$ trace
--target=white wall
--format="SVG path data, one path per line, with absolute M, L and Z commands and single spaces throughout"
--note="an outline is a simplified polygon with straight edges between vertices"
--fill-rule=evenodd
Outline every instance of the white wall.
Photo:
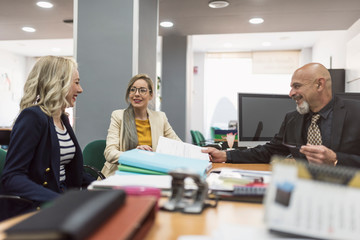
M 223 101 L 228 103 L 223 107 L 221 112 L 214 112 L 219 100 L 214 92 L 204 92 L 207 83 L 204 79 L 208 78 L 204 76 L 205 58 L 205 53 L 194 53 L 194 66 L 198 66 L 198 73 L 194 75 L 192 85 L 193 89 L 191 93 L 192 97 L 192 103 L 191 116 L 187 116 L 191 119 L 191 129 L 200 130 L 209 138 L 209 124 L 211 123 L 231 120 L 232 118 L 236 119 L 237 110 L 236 109 L 236 101 L 235 92 L 279 93 L 287 94 L 289 89 L 290 76 L 286 79 L 279 78 L 272 76 L 258 76 L 253 80 L 249 81 L 249 78 L 244 78 L 243 72 L 238 70 L 239 74 L 243 79 L 233 79 L 234 83 L 224 83 L 224 79 L 228 79 L 234 75 L 224 76 L 217 76 L 218 83 L 214 86 L 217 91 L 230 93 L 235 96 Z M 310 62 L 320 62 L 326 67 L 335 69 L 342 68 L 346 69 L 346 79 L 345 92 L 360 92 L 360 19 L 355 23 L 346 31 L 334 31 L 327 33 L 327 35 L 317 41 L 312 48 L 305 48 L 301 50 L 300 62 L 300 66 Z M 214 96 L 211 102 L 205 102 L 200 100 L 206 98 L 206 95 Z M 211 119 L 214 116 L 219 119 Z
M 360 92 L 360 36 L 360 18 L 349 30 L 347 35 L 346 54 L 346 80 L 345 91 L 350 92 Z
M 192 100 L 191 109 L 191 113 L 190 130 L 197 130 L 204 133 L 204 110 L 206 106 L 204 103 L 204 69 L 205 53 L 194 53 L 194 67 L 191 72 L 193 75 L 193 80 L 191 84 L 191 102 Z M 196 69 L 197 72 L 193 72 L 195 67 Z
M 238 120 L 237 101 L 238 103 L 237 94 L 238 92 L 247 93 L 283 94 L 288 94 L 290 89 L 291 74 L 253 74 L 252 69 L 252 62 L 251 58 L 243 58 L 231 59 L 227 58 L 221 59 L 207 58 L 205 61 L 205 66 L 204 103 L 206 107 L 204 112 L 205 122 L 203 133 L 208 138 L 210 138 L 210 127 L 213 126 L 226 129 L 230 120 Z M 201 119 L 196 120 L 201 122 Z
M 23 56 L 12 53 L 4 50 L 0 50 L 0 127 L 9 127 L 11 126 L 19 111 L 19 103 L 21 98 L 23 94 L 23 86 L 25 82 L 28 71 L 27 58 Z
M 312 59 L 313 62 L 318 62 L 322 64 L 326 67 L 336 69 L 344 69 L 346 66 L 346 39 L 347 31 L 330 31 L 332 32 L 327 32 L 324 36 L 315 43 L 312 49 L 313 54 Z M 332 65 L 330 62 L 332 61 Z

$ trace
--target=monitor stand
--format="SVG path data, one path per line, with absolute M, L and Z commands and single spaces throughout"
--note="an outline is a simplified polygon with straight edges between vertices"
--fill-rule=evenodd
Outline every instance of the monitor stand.
M 238 143 L 238 147 L 244 147 L 251 148 L 255 147 L 259 145 L 263 145 L 267 143 L 268 142 L 270 141 L 239 141 Z

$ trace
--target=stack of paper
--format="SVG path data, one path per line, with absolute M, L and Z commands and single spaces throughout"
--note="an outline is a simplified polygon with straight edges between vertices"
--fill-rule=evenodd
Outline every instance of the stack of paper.
M 119 166 L 116 174 L 121 175 L 145 174 L 158 175 L 166 174 L 170 171 L 180 168 L 190 172 L 199 174 L 203 176 L 212 165 L 207 154 L 201 152 L 201 147 L 167 138 L 160 136 L 156 152 L 150 152 L 136 149 L 124 152 L 119 159 Z
M 219 198 L 223 200 L 233 200 L 251 202 L 256 202 L 261 203 L 266 192 L 271 176 L 271 172 L 267 171 L 258 171 L 246 170 L 230 168 L 223 168 L 221 169 L 217 169 L 209 174 L 206 180 L 208 182 L 210 193 L 210 197 L 215 197 Z
M 181 169 L 190 173 L 195 173 L 200 175 L 205 176 L 207 168 L 208 168 L 209 162 L 199 159 L 194 159 L 165 154 L 154 152 L 145 151 L 143 150 L 134 149 L 125 152 L 120 156 L 119 160 L 119 164 L 132 167 L 154 171 L 161 173 L 167 173 L 172 170 Z
M 116 174 L 119 175 L 136 175 L 141 174 L 158 175 L 165 175 L 168 173 L 165 173 L 157 171 L 150 170 L 142 168 L 135 167 L 123 165 L 119 165 L 118 167 L 118 171 L 116 171 Z

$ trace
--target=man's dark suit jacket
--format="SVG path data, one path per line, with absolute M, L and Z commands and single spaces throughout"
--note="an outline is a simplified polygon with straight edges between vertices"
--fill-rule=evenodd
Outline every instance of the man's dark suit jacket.
M 1 192 L 5 194 L 16 195 L 33 201 L 35 208 L 41 203 L 54 199 L 61 193 L 59 176 L 60 172 L 60 149 L 59 142 L 52 118 L 46 115 L 38 106 L 26 108 L 22 111 L 17 119 L 12 131 L 5 164 L 1 178 Z M 76 148 L 74 159 L 66 166 L 66 182 L 67 188 L 79 189 L 83 186 L 87 185 L 93 180 L 90 176 L 83 173 L 83 161 L 82 152 L 68 119 L 64 113 L 61 118 Z M 1 211 L 9 211 L 8 216 L 15 215 L 23 211 L 22 206 L 12 206 L 5 210 L 2 205 Z
M 357 101 L 341 99 L 335 96 L 334 98 L 333 118 L 331 130 L 331 144 L 330 148 L 337 154 L 338 161 L 337 165 L 356 167 L 360 168 L 360 126 L 359 122 L 360 118 L 360 102 Z M 290 154 L 296 159 L 307 159 L 304 155 L 299 152 L 299 148 L 292 148 L 282 145 L 284 138 L 286 143 L 296 144 L 298 146 L 305 145 L 302 134 L 303 127 L 305 126 L 304 115 L 299 114 L 297 111 L 287 113 L 279 131 L 270 142 L 264 145 L 260 145 L 256 147 L 242 151 L 238 150 L 234 150 L 229 153 L 230 157 L 226 162 L 233 163 L 269 163 L 272 156 L 274 155 L 287 156 Z

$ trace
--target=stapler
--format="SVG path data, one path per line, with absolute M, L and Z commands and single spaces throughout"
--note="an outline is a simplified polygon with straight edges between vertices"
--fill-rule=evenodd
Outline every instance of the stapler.
M 163 210 L 172 211 L 180 211 L 186 213 L 201 213 L 204 208 L 211 205 L 205 203 L 208 193 L 208 185 L 205 179 L 202 179 L 202 177 L 196 173 L 183 169 L 178 169 L 168 173 L 172 176 L 172 188 L 171 195 L 168 202 L 165 203 L 162 207 Z M 185 178 L 191 178 L 194 182 L 197 187 L 197 189 L 189 192 L 189 191 L 185 189 Z M 216 208 L 217 202 L 216 200 L 216 204 L 211 206 Z

